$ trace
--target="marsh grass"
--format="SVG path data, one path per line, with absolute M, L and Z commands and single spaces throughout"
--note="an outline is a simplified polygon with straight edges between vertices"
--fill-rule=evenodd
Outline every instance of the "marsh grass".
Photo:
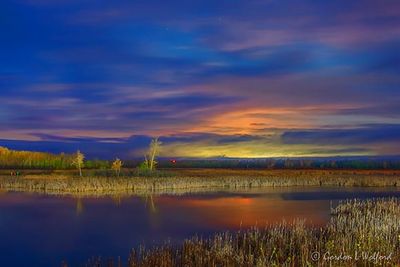
M 124 170 L 118 178 L 111 170 L 97 170 L 90 173 L 85 177 L 79 177 L 61 173 L 31 174 L 20 177 L 14 177 L 6 176 L 0 177 L 0 189 L 11 191 L 21 191 L 51 194 L 88 196 L 93 195 L 132 194 L 186 193 L 208 190 L 229 190 L 270 187 L 305 186 L 342 186 L 351 187 L 358 186 L 362 187 L 369 186 L 396 187 L 400 186 L 400 173 L 396 171 L 334 171 L 308 170 L 296 171 L 290 170 L 268 171 L 211 170 L 179 170 L 167 171 L 163 170 L 150 172 L 137 170 Z
M 321 228 L 306 227 L 303 221 L 296 221 L 292 223 L 282 223 L 266 227 L 262 229 L 258 228 L 220 233 L 208 238 L 196 237 L 186 240 L 179 247 L 167 243 L 163 246 L 155 247 L 148 249 L 142 246 L 132 250 L 125 265 L 123 265 L 120 259 L 114 263 L 112 259 L 103 260 L 99 258 L 94 258 L 87 262 L 85 266 L 126 266 L 132 267 L 157 266 L 165 267 L 180 266 L 247 266 L 344 266 L 397 266 L 400 262 L 400 201 L 396 198 L 389 199 L 357 200 L 349 200 L 342 202 L 332 210 L 332 218 L 326 226 Z M 374 259 L 372 255 L 380 255 L 385 257 Z M 319 258 L 311 258 L 318 252 Z M 340 255 L 343 259 L 337 259 Z

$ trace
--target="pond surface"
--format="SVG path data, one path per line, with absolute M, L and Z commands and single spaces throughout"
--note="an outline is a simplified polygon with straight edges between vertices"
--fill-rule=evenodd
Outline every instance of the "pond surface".
M 120 256 L 125 261 L 131 248 L 143 243 L 147 246 L 164 243 L 167 239 L 174 244 L 196 234 L 206 237 L 215 232 L 250 227 L 256 225 L 260 226 L 284 220 L 291 221 L 297 218 L 306 219 L 307 225 L 324 225 L 330 218 L 330 206 L 337 204 L 338 200 L 347 198 L 400 197 L 400 190 L 395 188 L 309 188 L 293 187 L 291 188 L 274 188 L 237 191 L 189 194 L 181 196 L 166 195 L 162 196 L 86 198 L 59 197 L 20 193 L 0 193 L 0 266 L 60 266 L 63 259 L 71 266 L 81 266 L 91 256 L 101 256 L 105 258 Z

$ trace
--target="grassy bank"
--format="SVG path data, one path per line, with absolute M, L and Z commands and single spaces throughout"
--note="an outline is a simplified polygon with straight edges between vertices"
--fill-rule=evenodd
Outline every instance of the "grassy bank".
M 119 193 L 123 194 L 158 193 L 180 193 L 218 189 L 238 189 L 268 187 L 297 186 L 373 186 L 400 187 L 400 171 L 349 171 L 293 170 L 267 170 L 263 171 L 247 170 L 211 170 L 207 169 L 197 170 L 186 170 L 178 170 L 157 172 L 151 175 L 147 174 L 140 175 L 126 172 L 122 177 L 108 176 L 97 176 L 93 173 L 87 177 L 76 177 L 68 173 L 28 174 L 17 177 L 12 177 L 4 175 L 0 176 L 0 189 L 11 191 L 22 191 L 52 194 L 88 195 L 114 194 Z
M 194 237 L 185 241 L 179 246 L 166 245 L 149 249 L 141 248 L 132 250 L 127 263 L 128 267 L 149 266 L 258 266 L 393 266 L 400 264 L 400 199 L 394 198 L 390 199 L 378 199 L 365 201 L 353 200 L 342 202 L 332 211 L 332 217 L 329 223 L 323 228 L 310 228 L 305 226 L 304 222 L 298 221 L 292 224 L 283 223 L 262 229 L 256 228 L 234 232 L 219 233 L 209 238 Z M 120 266 L 117 262 L 113 265 L 112 260 L 91 259 L 86 266 Z

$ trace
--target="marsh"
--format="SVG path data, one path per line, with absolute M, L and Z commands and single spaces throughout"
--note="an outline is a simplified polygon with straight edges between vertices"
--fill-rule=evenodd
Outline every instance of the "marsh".
M 0 196 L 0 240 L 1 262 L 7 266 L 59 266 L 63 260 L 70 266 L 79 266 L 84 263 L 92 256 L 100 256 L 104 258 L 122 258 L 125 264 L 131 248 L 136 248 L 140 245 L 148 246 L 168 244 L 179 244 L 185 239 L 197 235 L 205 238 L 218 232 L 248 229 L 254 226 L 262 227 L 284 221 L 289 222 L 299 219 L 304 219 L 307 226 L 324 226 L 331 219 L 331 208 L 336 206 L 339 200 L 354 198 L 368 199 L 379 197 L 400 197 L 400 189 L 392 187 L 359 187 L 349 188 L 327 187 L 275 187 L 238 190 L 223 190 L 208 192 L 189 193 L 177 196 L 172 194 L 129 196 L 87 197 L 53 196 L 34 193 L 23 193 L 3 192 Z

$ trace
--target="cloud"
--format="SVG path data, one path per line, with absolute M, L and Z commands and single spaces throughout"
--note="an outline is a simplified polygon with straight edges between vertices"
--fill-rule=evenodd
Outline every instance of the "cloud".
M 282 141 L 286 144 L 321 144 L 344 145 L 366 145 L 384 142 L 396 143 L 400 147 L 400 124 L 391 125 L 381 124 L 375 125 L 367 125 L 351 129 L 315 129 L 303 131 L 289 131 L 282 134 Z
M 287 129 L 264 129 L 264 133 L 255 135 L 245 134 L 214 134 L 205 132 L 189 133 L 183 133 L 159 137 L 162 142 L 161 157 L 192 157 L 196 158 L 209 157 L 242 157 L 246 158 L 269 157 L 337 156 L 372 155 L 397 155 L 400 144 L 399 133 L 400 125 L 366 125 L 362 128 L 350 129 L 332 129 L 328 130 L 314 129 L 299 131 Z M 115 157 L 120 157 L 126 160 L 141 157 L 150 143 L 151 137 L 144 135 L 138 135 L 127 137 L 92 137 L 88 136 L 74 137 L 69 137 L 36 133 L 30 134 L 39 139 L 28 141 L 0 139 L 0 144 L 14 149 L 26 149 L 58 153 L 65 152 L 70 153 L 79 149 L 85 152 L 89 158 L 102 158 L 111 159 Z
M 61 2 L 56 5 L 49 0 L 1 3 L 2 15 L 0 49 L 7 52 L 0 55 L 0 138 L 21 140 L 21 145 L 48 146 L 57 151 L 56 144 L 66 148 L 82 142 L 87 149 L 101 143 L 130 144 L 130 136 L 159 136 L 170 138 L 165 150 L 172 155 L 273 155 L 327 154 L 338 153 L 394 153 L 396 127 L 375 129 L 377 124 L 396 125 L 400 123 L 399 58 L 400 22 L 399 1 L 376 1 L 368 0 L 357 2 L 332 1 L 321 3 L 310 1 L 173 1 L 166 3 L 162 1 L 125 1 L 101 2 L 90 0 Z M 118 145 L 105 144 L 104 150 L 120 151 Z M 141 148 L 142 144 L 136 140 L 133 144 Z M 321 143 L 310 143 L 313 138 Z M 137 150 L 132 144 L 130 151 Z

